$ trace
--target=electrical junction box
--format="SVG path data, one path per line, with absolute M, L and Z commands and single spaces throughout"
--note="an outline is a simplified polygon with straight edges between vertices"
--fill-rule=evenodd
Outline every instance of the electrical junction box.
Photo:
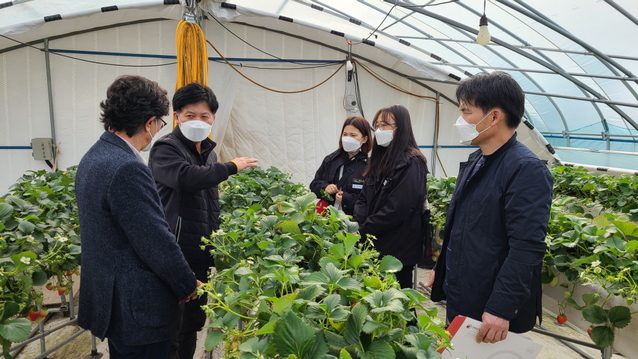
M 35 138 L 31 140 L 32 153 L 34 160 L 53 160 L 53 144 L 51 138 Z
M 357 110 L 357 106 L 358 104 L 355 96 L 351 95 L 346 95 L 345 98 L 345 108 L 350 111 Z

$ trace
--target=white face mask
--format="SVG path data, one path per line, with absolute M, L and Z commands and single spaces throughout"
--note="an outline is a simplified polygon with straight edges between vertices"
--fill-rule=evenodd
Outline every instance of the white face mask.
M 471 142 L 476 138 L 482 133 L 488 130 L 491 126 L 488 127 L 479 133 L 476 128 L 478 124 L 487 118 L 492 112 L 491 110 L 485 117 L 475 124 L 471 124 L 464 120 L 463 116 L 459 116 L 454 126 L 461 139 L 460 143 L 467 145 L 471 145 Z
M 189 121 L 180 123 L 180 128 L 183 135 L 188 139 L 194 142 L 200 142 L 207 138 L 211 132 L 213 126 L 203 121 L 197 120 L 193 120 Z
M 142 152 L 146 152 L 150 151 L 154 144 L 156 140 L 157 135 L 159 131 L 157 128 L 157 121 L 155 121 L 156 129 L 156 134 L 154 137 L 150 131 L 147 131 L 151 138 L 151 140 L 147 146 L 142 149 Z
M 388 146 L 391 142 L 393 138 L 393 130 L 382 130 L 379 128 L 374 132 L 377 144 L 383 147 L 388 147 Z
M 361 146 L 361 142 L 356 139 L 352 137 L 346 136 L 342 136 L 341 141 L 344 151 L 349 152 L 355 152 L 359 150 Z

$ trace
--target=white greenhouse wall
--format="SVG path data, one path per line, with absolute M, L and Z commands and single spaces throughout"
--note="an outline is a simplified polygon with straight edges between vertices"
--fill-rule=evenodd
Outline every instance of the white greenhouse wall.
M 342 122 L 350 115 L 344 107 L 343 100 L 346 89 L 346 72 L 344 68 L 322 86 L 310 91 L 294 94 L 282 94 L 264 90 L 240 76 L 225 63 L 210 61 L 209 66 L 209 84 L 221 102 L 212 134 L 221 160 L 229 160 L 238 156 L 250 156 L 258 158 L 262 167 L 274 166 L 293 174 L 293 180 L 308 184 L 325 156 L 337 148 Z M 134 66 L 165 65 L 149 67 L 125 67 L 91 63 L 51 54 L 50 61 L 56 141 L 59 145 L 58 168 L 62 169 L 78 163 L 83 155 L 102 133 L 99 103 L 104 100 L 107 87 L 118 76 L 126 74 L 141 75 L 158 82 L 173 97 L 175 79 L 174 58 L 141 57 L 136 54 L 174 56 L 176 20 L 160 20 L 97 30 L 51 40 L 48 45 L 51 51 L 65 50 L 64 55 L 96 62 Z M 30 47 L 0 53 L 2 77 L 0 92 L 0 146 L 28 146 L 33 137 L 51 137 L 44 53 Z M 402 103 L 411 113 L 415 135 L 432 170 L 434 159 L 437 176 L 456 176 L 459 164 L 475 149 L 458 146 L 458 138 L 452 126 L 459 114 L 456 106 L 444 98 L 440 100 L 439 156 L 442 164 L 432 156 L 436 110 L 435 102 L 402 93 L 384 84 L 360 67 L 358 73 L 363 111 L 370 122 L 376 111 L 383 106 Z M 272 55 L 287 59 L 344 61 L 344 53 L 312 42 L 240 24 L 227 24 L 228 28 L 247 42 Z M 242 61 L 241 72 L 258 83 L 282 91 L 302 90 L 320 83 L 336 71 L 340 64 L 312 68 L 281 62 L 262 62 Z M 216 22 L 205 20 L 203 26 L 206 36 L 227 58 L 273 60 L 269 56 L 240 41 Z M 48 168 L 43 162 L 33 160 L 29 149 L 0 149 L 3 171 L 0 177 L 0 192 L 4 193 L 26 170 Z M 403 77 L 363 61 L 375 74 L 405 91 L 434 98 L 437 94 Z M 426 83 L 453 99 L 455 86 L 437 83 Z M 218 57 L 212 48 L 208 47 L 208 57 Z M 72 53 L 87 50 L 92 54 Z M 395 68 L 404 67 L 397 61 Z

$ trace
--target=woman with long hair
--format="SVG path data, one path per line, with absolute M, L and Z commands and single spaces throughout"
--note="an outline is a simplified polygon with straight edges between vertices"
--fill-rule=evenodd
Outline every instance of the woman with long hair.
M 338 149 L 325 157 L 322 163 L 309 187 L 317 196 L 329 204 L 341 209 L 347 214 L 352 215 L 355 203 L 363 187 L 364 180 L 363 173 L 367 165 L 368 155 L 371 148 L 371 132 L 369 122 L 362 117 L 350 117 L 345 120 L 342 129 Z
M 381 256 L 391 255 L 402 261 L 403 269 L 395 274 L 402 288 L 412 287 L 413 266 L 418 263 L 423 254 L 423 210 L 426 192 L 427 161 L 418 147 L 413 132 L 409 112 L 403 105 L 393 105 L 379 109 L 373 118 L 374 138 L 372 152 L 364 175 L 366 179 L 361 193 L 355 205 L 354 218 L 359 224 L 359 231 L 363 238 L 370 234 L 375 237 L 373 243 Z

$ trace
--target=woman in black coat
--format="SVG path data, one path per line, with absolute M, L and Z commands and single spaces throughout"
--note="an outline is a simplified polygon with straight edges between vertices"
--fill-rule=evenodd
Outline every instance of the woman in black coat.
M 426 159 L 419 149 L 414 136 L 408 110 L 399 104 L 379 109 L 373 120 L 375 139 L 368 167 L 364 173 L 366 180 L 364 187 L 355 205 L 354 218 L 359 224 L 359 231 L 363 239 L 367 234 L 375 236 L 374 244 L 381 256 L 391 255 L 402 261 L 403 269 L 395 274 L 402 288 L 412 288 L 412 274 L 414 265 L 422 258 L 424 241 L 423 208 L 426 192 L 426 176 L 428 172 Z
M 371 132 L 369 123 L 363 117 L 348 117 L 343 125 L 338 149 L 324 158 L 322 163 L 309 187 L 319 198 L 340 209 L 349 215 L 353 215 L 354 205 L 363 187 L 364 181 L 363 173 L 367 165 L 368 156 L 371 146 Z

